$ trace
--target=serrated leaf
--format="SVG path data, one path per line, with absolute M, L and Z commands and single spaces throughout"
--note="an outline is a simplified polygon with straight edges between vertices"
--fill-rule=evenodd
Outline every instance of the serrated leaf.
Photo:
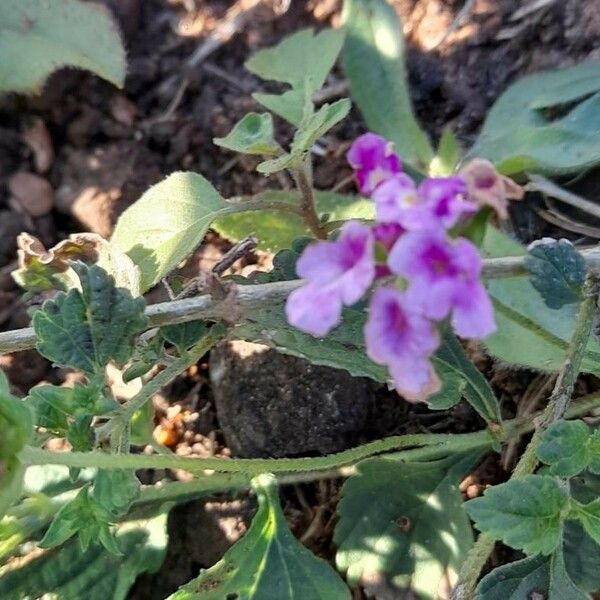
M 541 443 L 537 450 L 537 455 L 540 461 L 550 466 L 549 473 L 560 477 L 569 478 L 582 472 L 586 467 L 589 461 L 588 447 L 589 429 L 587 425 L 581 421 L 566 421 L 562 420 L 553 424 L 543 433 Z
M 27 561 L 21 561 L 0 570 L 0 597 L 4 600 L 21 600 L 25 598 L 37 598 L 48 595 L 65 600 L 125 600 L 132 585 L 139 574 L 158 570 L 164 559 L 167 541 L 166 513 L 148 521 L 133 521 L 119 527 L 117 537 L 122 556 L 114 556 L 98 545 L 91 546 L 84 554 L 75 540 L 64 545 L 59 552 L 48 552 Z
M 37 336 L 37 347 L 41 354 L 58 365 L 76 368 L 89 375 L 99 372 L 112 360 L 121 367 L 129 358 L 134 350 L 130 339 L 145 328 L 147 322 L 144 313 L 145 303 L 143 298 L 133 298 L 128 290 L 115 287 L 114 279 L 97 265 L 89 267 L 80 263 L 73 265 L 79 277 L 82 291 L 71 289 L 67 293 L 61 292 L 53 299 L 45 301 L 41 309 L 34 313 L 32 324 Z
M 111 241 L 116 248 L 128 254 L 141 271 L 141 291 L 145 291 L 154 285 L 180 262 L 190 254 L 201 241 L 212 221 L 221 215 L 239 210 L 239 206 L 224 201 L 210 183 L 199 174 L 188 172 L 176 172 L 147 190 L 134 204 L 124 211 L 117 222 Z
M 159 330 L 164 339 L 175 346 L 180 354 L 184 354 L 187 350 L 196 344 L 203 336 L 209 332 L 210 328 L 206 322 L 202 321 L 190 321 L 183 323 L 174 325 L 164 326 Z
M 510 364 L 515 364 L 547 372 L 558 371 L 564 362 L 567 349 L 573 332 L 578 310 L 578 305 L 567 305 L 557 310 L 549 309 L 526 277 L 513 277 L 512 278 L 492 279 L 487 282 L 487 288 L 494 305 L 497 327 L 497 332 L 485 339 L 485 343 L 490 353 L 497 358 Z M 502 234 L 491 225 L 487 230 L 482 252 L 489 257 L 512 256 L 521 256 L 525 253 L 523 247 Z M 600 343 L 591 335 L 582 362 L 582 371 L 600 375 Z
M 550 555 L 560 542 L 562 512 L 568 504 L 568 497 L 553 477 L 538 475 L 530 475 L 518 480 L 512 480 L 487 489 L 482 497 L 468 501 L 464 506 L 480 531 L 514 548 L 522 550 L 529 555 L 541 554 Z
M 258 249 L 274 252 L 290 247 L 294 240 L 311 234 L 303 220 L 296 214 L 281 211 L 265 210 L 255 210 L 219 217 L 212 226 L 219 234 L 233 241 L 238 241 L 249 235 L 254 235 L 259 240 Z M 345 221 L 351 219 L 361 219 L 370 220 L 374 218 L 374 206 L 372 201 L 354 196 L 348 196 L 329 192 L 315 191 L 316 208 L 320 217 L 328 215 L 329 221 Z M 271 191 L 262 193 L 254 197 L 253 200 L 268 202 L 288 202 L 298 205 L 300 198 L 296 192 Z
M 52 548 L 60 545 L 75 535 L 78 536 L 81 549 L 85 552 L 91 545 L 100 543 L 109 553 L 116 555 L 121 554 L 117 541 L 111 532 L 109 526 L 111 515 L 89 494 L 89 488 L 86 484 L 78 493 L 74 499 L 68 502 L 59 509 L 39 545 L 43 548 Z
M 530 245 L 524 263 L 525 268 L 529 271 L 532 285 L 540 294 L 549 308 L 558 309 L 565 305 L 581 301 L 583 297 L 583 288 L 587 270 L 585 261 L 581 255 L 567 239 L 555 240 L 545 238 Z
M 575 584 L 583 590 L 589 592 L 600 590 L 600 556 L 599 547 L 578 522 L 568 520 L 564 525 L 563 542 L 565 566 L 569 576 Z
M 349 100 L 342 99 L 330 104 L 325 104 L 305 121 L 300 126 L 295 135 L 289 153 L 274 159 L 264 161 L 257 166 L 257 171 L 267 175 L 286 169 L 293 168 L 301 163 L 306 152 L 308 152 L 315 142 L 331 128 L 348 114 L 351 105 Z
M 54 70 L 63 66 L 71 66 L 87 69 L 120 87 L 123 85 L 126 70 L 125 51 L 115 22 L 106 8 L 100 5 L 72 0 L 62 0 L 58 3 L 50 3 L 43 0 L 3 0 L 0 4 L 0 91 L 32 92 L 40 90 L 46 79 Z
M 313 29 L 306 28 L 287 37 L 276 46 L 259 51 L 245 65 L 247 69 L 266 80 L 272 80 L 290 84 L 294 88 L 280 95 L 253 94 L 254 98 L 266 107 L 298 127 L 307 113 L 306 106 L 311 107 L 310 96 L 322 86 L 340 51 L 343 43 L 343 31 L 326 29 L 313 36 Z
M 234 127 L 226 137 L 220 138 L 214 138 L 213 142 L 217 145 L 235 152 L 248 154 L 267 155 L 277 155 L 280 150 L 279 146 L 274 138 L 274 134 L 272 117 L 270 113 L 263 113 L 261 114 L 252 112 L 245 115 Z
M 220 600 L 231 597 L 242 600 L 275 598 L 279 600 L 351 600 L 350 591 L 331 567 L 322 559 L 316 557 L 296 540 L 289 530 L 280 506 L 275 478 L 271 475 L 261 475 L 252 481 L 258 497 L 259 507 L 248 531 L 243 538 L 231 547 L 219 562 L 170 596 L 168 600 Z
M 393 142 L 399 155 L 414 166 L 426 169 L 434 155 L 428 139 L 416 120 L 411 102 L 405 65 L 403 31 L 395 10 L 384 0 L 345 0 L 343 16 L 346 39 L 342 53 L 344 70 L 351 86 L 351 97 L 361 111 L 369 129 L 382 135 Z
M 600 142 L 596 133 L 600 124 L 600 63 L 590 62 L 559 70 L 542 72 L 524 78 L 509 87 L 498 99 L 488 114 L 478 139 L 469 153 L 471 157 L 482 157 L 491 160 L 503 174 L 516 174 L 528 171 L 546 174 L 579 173 L 592 167 L 600 161 Z M 577 103 L 565 115 L 555 119 L 549 109 L 562 108 L 573 102 Z
M 600 544 L 600 499 L 597 499 L 589 503 L 583 504 L 573 500 L 571 510 L 569 514 L 569 518 L 574 518 L 579 521 L 588 535 L 598 544 Z
M 458 483 L 477 458 L 477 452 L 429 463 L 404 463 L 382 458 L 369 459 L 358 464 L 358 473 L 344 483 L 342 499 L 338 507 L 339 519 L 333 538 L 337 546 L 336 565 L 346 576 L 351 585 L 374 578 L 390 581 L 395 587 L 409 588 L 422 599 L 435 598 L 441 581 L 445 578 L 452 578 L 460 566 L 472 544 L 472 533 L 468 519 L 463 509 Z
M 589 596 L 576 586 L 569 577 L 565 569 L 563 551 L 559 549 L 550 556 L 537 555 L 500 566 L 484 577 L 479 584 L 476 591 L 476 600 L 531 600 L 537 595 L 546 600 L 589 600 Z
M 104 509 L 112 520 L 116 520 L 126 514 L 134 501 L 139 497 L 140 491 L 140 483 L 132 470 L 99 470 L 94 481 L 92 496 L 96 503 Z

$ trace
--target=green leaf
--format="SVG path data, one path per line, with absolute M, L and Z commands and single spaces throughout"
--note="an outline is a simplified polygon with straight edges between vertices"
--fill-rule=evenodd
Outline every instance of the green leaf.
M 436 370 L 440 379 L 443 383 L 443 387 L 441 391 L 427 398 L 427 404 L 430 409 L 435 410 L 445 410 L 457 405 L 465 394 L 467 384 L 464 378 L 452 367 L 441 362 L 436 364 Z
M 92 542 L 101 544 L 109 553 L 117 555 L 121 553 L 117 542 L 111 533 L 108 525 L 109 514 L 90 496 L 87 484 L 79 492 L 75 498 L 59 509 L 39 545 L 43 548 L 52 548 L 62 544 L 75 535 L 78 535 L 82 551 L 86 551 Z
M 220 138 L 214 138 L 213 142 L 217 145 L 235 152 L 248 154 L 267 155 L 277 155 L 280 150 L 279 146 L 274 138 L 274 134 L 272 117 L 270 113 L 263 113 L 261 114 L 252 112 L 245 115 L 234 127 L 226 137 Z
M 348 114 L 351 105 L 348 99 L 341 99 L 332 104 L 325 104 L 315 113 L 308 118 L 296 132 L 289 153 L 274 159 L 264 161 L 257 166 L 257 171 L 267 175 L 286 169 L 290 169 L 300 164 L 305 154 L 320 137 Z
M 350 82 L 352 98 L 359 108 L 369 129 L 384 136 L 393 142 L 399 155 L 414 166 L 426 170 L 433 157 L 433 151 L 426 135 L 417 122 L 411 103 L 405 65 L 403 31 L 395 10 L 384 0 L 345 0 L 343 17 L 346 39 L 342 55 L 344 70 Z
M 313 29 L 307 28 L 290 35 L 277 45 L 260 51 L 246 62 L 246 68 L 263 79 L 277 81 L 290 84 L 293 88 L 281 95 L 269 94 L 254 94 L 253 97 L 267 108 L 298 127 L 307 113 L 307 106 L 311 108 L 310 98 L 323 84 L 341 49 L 343 42 L 343 31 L 326 29 L 313 36 Z
M 519 365 L 547 372 L 558 371 L 564 362 L 567 349 L 573 332 L 578 310 L 578 305 L 568 305 L 556 310 L 549 309 L 527 278 L 521 277 L 488 280 L 487 287 L 494 305 L 498 331 L 484 340 L 491 355 L 507 363 Z M 489 257 L 510 256 L 521 256 L 525 253 L 523 247 L 509 239 L 491 225 L 487 231 L 483 246 L 483 253 Z M 589 373 L 600 374 L 600 343 L 591 335 L 582 363 L 582 370 Z
M 530 245 L 525 260 L 525 268 L 529 271 L 532 285 L 540 294 L 549 308 L 558 309 L 567 304 L 580 302 L 583 297 L 583 286 L 585 282 L 587 268 L 583 258 L 570 241 L 565 239 L 557 240 L 545 238 Z
M 339 518 L 334 537 L 337 546 L 336 565 L 346 576 L 351 585 L 374 578 L 390 581 L 395 587 L 409 588 L 422 599 L 436 598 L 440 583 L 446 578 L 453 579 L 472 544 L 472 531 L 467 517 L 462 507 L 462 499 L 458 487 L 459 481 L 477 459 L 478 452 L 427 463 L 404 463 L 382 458 L 368 459 L 358 464 L 358 473 L 347 480 L 342 491 L 342 499 L 338 507 Z
M 568 574 L 575 584 L 587 592 L 594 592 L 600 589 L 600 554 L 598 545 L 584 530 L 580 523 L 573 521 L 567 521 L 564 525 L 563 543 L 565 564 Z
M 592 432 L 588 443 L 589 461 L 588 467 L 591 472 L 595 474 L 600 474 L 600 430 L 598 428 Z
M 598 544 L 600 544 L 600 499 L 597 499 L 587 504 L 583 504 L 573 500 L 569 517 L 576 519 L 580 522 L 587 534 Z
M 549 473 L 561 477 L 568 478 L 580 473 L 587 467 L 589 460 L 588 450 L 589 432 L 588 426 L 581 421 L 567 421 L 561 420 L 551 426 L 543 433 L 541 443 L 537 451 L 537 455 L 540 461 L 550 466 Z
M 33 434 L 33 420 L 31 412 L 26 404 L 11 394 L 8 380 L 2 370 L 0 370 L 0 460 L 6 458 L 11 458 L 16 454 L 30 441 Z
M 140 491 L 140 483 L 133 471 L 127 470 L 99 470 L 96 476 L 92 493 L 92 497 L 98 505 L 102 507 L 110 517 L 114 521 L 125 515 L 129 510 L 133 502 L 139 497 Z
M 115 287 L 114 279 L 97 265 L 89 267 L 81 263 L 72 265 L 79 277 L 82 291 L 71 289 L 67 293 L 59 292 L 54 299 L 45 301 L 41 309 L 34 313 L 32 324 L 37 336 L 37 347 L 41 354 L 58 365 L 76 368 L 90 375 L 99 372 L 112 360 L 120 366 L 126 363 L 133 351 L 132 337 L 144 329 L 147 321 L 144 315 L 145 301 L 141 298 L 133 298 L 128 290 Z
M 249 235 L 254 235 L 259 240 L 258 249 L 273 252 L 290 247 L 294 240 L 310 234 L 303 220 L 296 214 L 281 211 L 267 210 L 256 210 L 220 216 L 212 226 L 219 234 L 233 241 L 238 241 Z M 354 196 L 347 196 L 329 192 L 315 191 L 316 208 L 320 217 L 327 215 L 330 221 L 345 221 L 351 219 L 364 219 L 369 220 L 374 218 L 374 206 L 372 201 Z M 295 192 L 271 191 L 262 193 L 252 198 L 257 201 L 272 202 L 287 202 L 298 205 L 301 197 Z
M 237 600 L 264 599 L 271 598 L 279 600 L 351 600 L 350 591 L 331 567 L 323 560 L 316 557 L 296 540 L 289 530 L 280 506 L 275 477 L 265 474 L 253 479 L 253 486 L 258 495 L 259 508 L 246 535 L 229 549 L 220 561 L 172 595 L 168 600 L 222 600 L 229 597 Z
M 166 513 L 148 521 L 133 521 L 119 527 L 117 537 L 119 546 L 122 552 L 121 556 L 112 555 L 98 545 L 92 545 L 85 554 L 75 541 L 69 542 L 58 552 L 47 552 L 27 561 L 20 561 L 0 571 L 0 597 L 4 600 L 21 600 L 25 598 L 38 598 L 46 595 L 66 600 L 125 600 L 138 574 L 157 571 L 164 559 L 167 541 L 166 526 Z
M 101 5 L 70 0 L 62 0 L 58 3 L 41 0 L 3 0 L 0 5 L 0 91 L 31 92 L 40 90 L 49 74 L 62 66 L 72 66 L 90 70 L 119 87 L 123 85 L 126 70 L 125 51 L 116 25 L 108 10 Z
M 429 172 L 430 176 L 443 177 L 452 175 L 460 162 L 461 154 L 461 149 L 458 140 L 450 128 L 445 128 L 441 136 L 437 152 L 431 163 Z
M 4 516 L 9 508 L 20 499 L 23 488 L 23 482 L 25 469 L 19 460 L 15 456 L 11 458 L 0 460 L 0 520 Z
M 558 174 L 579 173 L 592 167 L 600 161 L 600 141 L 596 133 L 600 124 L 600 64 L 590 62 L 559 70 L 538 73 L 522 79 L 508 88 L 500 97 L 489 112 L 479 137 L 469 154 L 473 157 L 480 157 L 490 159 L 503 174 L 510 175 L 530 171 L 546 174 Z M 576 103 L 562 116 L 554 119 L 557 109 L 564 109 L 570 103 Z
M 442 338 L 442 343 L 439 349 L 433 357 L 433 362 L 439 376 L 443 375 L 443 369 L 454 371 L 455 375 L 461 377 L 464 382 L 463 395 L 467 401 L 486 422 L 500 424 L 502 420 L 499 403 L 489 383 L 468 357 L 459 341 L 451 331 L 444 331 Z
M 570 578 L 565 569 L 563 551 L 559 548 L 555 553 L 548 557 L 541 555 L 533 556 L 498 567 L 482 579 L 476 590 L 476 600 L 531 600 L 538 595 L 545 600 L 589 600 L 589 596 L 576 586 Z
M 35 422 L 37 426 L 42 427 L 48 430 L 54 435 L 60 437 L 65 435 L 69 425 L 68 420 L 73 411 L 72 394 L 71 389 L 48 385 L 44 385 L 31 389 L 26 401 L 32 408 L 35 414 Z
M 234 204 L 230 204 L 223 200 L 211 184 L 201 175 L 189 172 L 176 172 L 152 187 L 120 216 L 110 242 L 118 249 L 128 254 L 141 271 L 141 291 L 145 291 L 154 285 L 192 252 L 201 241 L 212 221 L 221 215 L 241 209 Z
M 568 497 L 553 477 L 538 475 L 530 475 L 522 479 L 510 481 L 487 489 L 483 497 L 472 499 L 465 504 L 467 511 L 480 531 L 514 548 L 522 550 L 529 555 L 540 553 L 546 555 L 551 554 L 559 543 L 561 532 L 561 513 L 568 504 Z
M 159 330 L 164 339 L 175 346 L 180 354 L 184 354 L 187 350 L 193 346 L 205 335 L 209 332 L 209 325 L 203 321 L 190 321 L 183 323 L 174 325 L 164 326 Z

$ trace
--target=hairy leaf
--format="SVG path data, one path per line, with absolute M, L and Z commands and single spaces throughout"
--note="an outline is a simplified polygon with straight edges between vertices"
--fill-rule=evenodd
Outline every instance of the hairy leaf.
M 269 210 L 258 210 L 226 215 L 218 218 L 212 226 L 219 234 L 233 241 L 238 241 L 249 235 L 254 235 L 259 240 L 258 249 L 274 252 L 290 247 L 294 240 L 311 234 L 300 216 L 288 212 Z M 320 217 L 328 216 L 329 221 L 345 221 L 351 219 L 363 219 L 370 220 L 374 218 L 374 207 L 373 202 L 359 197 L 343 195 L 329 192 L 315 191 L 316 208 Z M 271 191 L 259 194 L 253 199 L 266 202 L 288 202 L 298 205 L 301 197 L 295 192 Z
M 291 85 L 292 89 L 280 95 L 255 93 L 253 97 L 264 106 L 298 127 L 313 105 L 310 100 L 313 93 L 322 86 L 340 51 L 343 43 L 343 31 L 326 29 L 314 36 L 312 29 L 307 28 L 290 35 L 277 45 L 260 51 L 246 62 L 246 68 L 263 79 L 277 81 Z
M 113 521 L 125 515 L 128 511 L 132 504 L 138 497 L 140 493 L 140 483 L 134 472 L 130 470 L 99 470 L 94 482 L 92 497 L 100 507 L 101 506 Z
M 568 573 L 573 582 L 583 590 L 589 592 L 594 592 L 600 590 L 600 556 L 599 547 L 596 543 L 585 531 L 579 522 L 567 521 L 564 525 L 563 543 L 565 564 Z
M 244 537 L 230 548 L 219 562 L 170 596 L 168 600 L 221 600 L 225 598 L 234 598 L 238 600 L 262 599 L 293 600 L 315 599 L 330 600 L 350 600 L 350 591 L 331 567 L 323 560 L 316 557 L 296 540 L 289 530 L 280 506 L 275 479 L 272 475 L 261 475 L 252 481 L 258 496 L 259 507 L 250 527 Z
M 491 160 L 501 172 L 508 175 L 532 171 L 537 173 L 554 174 L 579 173 L 592 167 L 600 161 L 600 141 L 595 133 L 600 126 L 600 64 L 596 61 L 558 70 L 542 72 L 526 77 L 509 87 L 500 97 L 489 112 L 479 137 L 469 154 L 474 157 L 482 157 Z M 575 103 L 563 116 L 554 119 L 553 112 L 570 104 Z
M 209 331 L 209 327 L 207 323 L 203 321 L 189 321 L 184 323 L 166 326 L 164 326 L 159 330 L 164 339 L 175 346 L 180 354 L 184 354 L 189 349 L 193 346 Z
M 47 595 L 66 600 L 125 600 L 138 574 L 157 571 L 164 559 L 167 541 L 166 526 L 166 515 L 162 514 L 150 521 L 133 521 L 119 527 L 117 537 L 119 546 L 122 552 L 121 556 L 112 555 L 98 545 L 91 546 L 86 552 L 82 552 L 78 543 L 74 540 L 64 545 L 59 552 L 44 553 L 28 561 L 22 561 L 0 570 L 0 597 L 4 600 L 21 600 L 25 598 L 37 598 Z
M 587 467 L 589 460 L 588 446 L 589 440 L 589 427 L 581 421 L 567 421 L 561 420 L 549 427 L 543 434 L 541 443 L 537 451 L 538 458 L 544 463 L 550 466 L 549 473 L 561 477 L 568 478 L 580 473 Z
M 565 359 L 565 355 L 571 338 L 578 310 L 578 305 L 567 305 L 557 310 L 549 309 L 527 278 L 521 277 L 488 280 L 487 286 L 494 305 L 497 324 L 497 332 L 485 339 L 485 344 L 492 355 L 505 362 L 548 372 L 559 370 Z M 521 256 L 525 253 L 523 248 L 490 226 L 487 231 L 483 246 L 483 253 L 490 257 L 509 256 Z M 591 335 L 582 363 L 582 371 L 600 375 L 600 343 Z
M 141 291 L 145 291 L 154 285 L 170 272 L 176 265 L 189 255 L 201 241 L 212 221 L 218 216 L 241 209 L 223 200 L 211 184 L 201 175 L 189 172 L 176 172 L 150 188 L 131 206 L 123 212 L 118 221 L 111 239 L 111 245 L 128 254 L 141 271 Z
M 445 578 L 452 578 L 459 568 L 472 544 L 472 533 L 469 521 L 463 509 L 458 483 L 477 458 L 477 452 L 428 463 L 404 463 L 382 458 L 369 459 L 358 464 L 358 473 L 344 483 L 342 499 L 338 507 L 339 519 L 335 532 L 334 540 L 338 547 L 336 562 L 338 569 L 346 573 L 347 580 L 351 585 L 374 578 L 389 581 L 399 588 L 411 588 L 421 599 L 436 598 L 441 581 Z
M 274 138 L 273 123 L 271 113 L 263 113 L 261 114 L 252 112 L 245 115 L 234 127 L 226 137 L 220 138 L 214 138 L 213 142 L 217 145 L 235 152 L 248 154 L 267 155 L 275 155 L 279 153 L 280 149 Z
M 341 99 L 332 104 L 325 104 L 315 113 L 308 118 L 297 131 L 291 146 L 290 152 L 279 157 L 260 163 L 257 167 L 258 172 L 268 175 L 286 169 L 292 169 L 300 165 L 306 153 L 319 138 L 347 115 L 350 109 L 350 101 L 346 99 Z
M 541 295 L 547 306 L 553 309 L 558 309 L 567 304 L 576 303 L 583 299 L 583 287 L 587 271 L 585 262 L 582 256 L 568 240 L 543 239 L 531 244 L 525 259 L 525 268 L 529 271 L 532 285 Z
M 537 555 L 500 566 L 484 577 L 479 584 L 476 591 L 476 600 L 532 600 L 535 596 L 549 600 L 589 600 L 589 596 L 576 586 L 570 578 L 565 569 L 563 551 L 559 549 L 550 556 Z
M 110 531 L 108 523 L 109 516 L 97 502 L 90 497 L 88 486 L 84 486 L 79 492 L 75 498 L 66 504 L 58 511 L 40 543 L 41 548 L 52 548 L 60 545 L 75 535 L 78 535 L 82 551 L 86 551 L 92 542 L 99 543 L 111 554 L 119 555 L 120 551 L 117 542 Z
M 343 17 L 346 39 L 342 55 L 344 70 L 350 82 L 352 98 L 362 113 L 369 129 L 384 136 L 393 142 L 399 155 L 414 166 L 426 169 L 433 157 L 433 151 L 426 135 L 417 122 L 411 103 L 405 66 L 403 32 L 396 13 L 386 0 L 345 0 Z
M 561 532 L 561 513 L 568 503 L 568 497 L 553 477 L 538 475 L 530 475 L 522 479 L 509 481 L 486 490 L 483 497 L 472 499 L 465 504 L 467 511 L 480 531 L 514 548 L 522 550 L 528 555 L 541 554 L 547 555 L 552 553 L 559 543 Z
M 587 504 L 583 504 L 576 501 L 572 502 L 571 512 L 569 514 L 569 518 L 576 518 L 581 524 L 588 535 L 598 544 L 600 544 L 600 499 L 597 499 Z
M 116 25 L 107 8 L 98 4 L 73 0 L 62 0 L 58 2 L 49 2 L 42 0 L 1 0 L 0 5 L 0 91 L 39 92 L 47 77 L 56 69 L 65 66 L 72 66 L 90 70 L 118 86 L 123 86 L 126 70 L 125 51 Z
M 121 367 L 130 357 L 133 349 L 131 341 L 134 335 L 143 330 L 146 324 L 144 313 L 145 303 L 142 298 L 133 298 L 128 290 L 115 287 L 114 279 L 96 265 L 88 267 L 80 263 L 72 265 L 79 277 L 82 291 L 71 289 L 67 293 L 61 292 L 53 299 L 45 301 L 41 309 L 35 312 L 32 321 L 37 338 L 37 347 L 41 354 L 58 365 L 76 368 L 90 375 L 100 371 L 111 359 Z

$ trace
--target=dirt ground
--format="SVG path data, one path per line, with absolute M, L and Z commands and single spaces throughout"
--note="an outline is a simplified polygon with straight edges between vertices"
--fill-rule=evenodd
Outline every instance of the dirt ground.
M 89 230 L 108 236 L 118 215 L 150 186 L 177 169 L 202 172 L 226 198 L 289 184 L 284 180 L 267 180 L 254 173 L 255 159 L 235 156 L 211 144 L 212 137 L 223 136 L 244 113 L 258 108 L 250 95 L 263 85 L 242 66 L 251 53 L 306 25 L 321 27 L 340 24 L 341 0 L 264 0 L 250 11 L 239 32 L 193 69 L 185 65 L 198 47 L 221 26 L 234 2 L 191 0 L 107 0 L 120 20 L 128 51 L 129 70 L 124 90 L 119 90 L 89 74 L 65 70 L 53 76 L 39 97 L 8 96 L 0 99 L 0 329 L 5 330 L 27 326 L 27 305 L 9 276 L 16 259 L 15 235 L 24 230 L 36 235 L 48 246 L 76 231 Z M 449 125 L 466 148 L 471 145 L 491 104 L 508 85 L 523 74 L 600 57 L 600 4 L 595 0 L 475 0 L 393 0 L 394 5 L 403 20 L 408 48 L 408 67 L 415 109 L 434 140 Z M 163 598 L 213 562 L 243 533 L 252 509 L 249 499 L 181 505 L 171 513 L 169 553 L 159 574 L 139 580 L 130 598 Z M 216 414 L 208 357 L 156 397 L 158 439 L 180 454 L 225 455 L 232 453 Z M 321 418 L 306 410 L 304 418 L 314 420 L 312 452 L 331 451 L 332 436 L 344 447 L 393 433 L 409 431 L 469 431 L 482 427 L 475 414 L 464 405 L 434 415 L 418 407 L 414 408 L 366 381 L 353 390 L 363 407 L 352 415 L 351 431 L 337 438 L 332 430 L 318 430 Z M 333 557 L 332 534 L 340 483 L 335 481 L 292 487 L 283 491 L 284 506 L 292 529 L 310 549 L 327 558 Z M 532 411 L 547 391 L 548 378 L 526 371 L 508 371 L 492 363 L 479 348 L 471 347 L 474 359 L 496 389 L 507 417 L 514 416 L 526 404 Z M 365 128 L 359 114 L 355 111 L 325 137 L 326 156 L 315 158 L 316 188 L 327 189 L 344 184 L 349 174 L 341 149 Z M 32 351 L 0 358 L 18 394 L 42 381 L 61 383 L 73 377 L 64 370 L 51 369 L 49 363 Z M 513 211 L 511 228 L 525 242 L 557 227 L 540 216 L 536 201 L 528 201 Z M 514 457 L 515 447 L 508 456 L 487 458 L 464 485 L 466 495 L 476 495 L 484 484 L 502 480 Z M 187 278 L 212 267 L 229 244 L 211 233 L 181 271 Z M 236 266 L 243 273 L 269 264 L 268 257 L 251 255 Z M 600 201 L 597 174 L 591 174 L 583 181 L 588 198 Z M 258 368 L 263 379 L 271 375 L 266 360 L 244 369 L 249 382 Z M 599 388 L 594 379 L 581 378 L 578 395 Z M 310 380 L 307 366 L 298 360 L 286 366 Z M 276 408 L 290 409 L 283 399 L 278 403 L 278 385 L 268 386 Z M 162 289 L 151 292 L 150 302 L 167 299 Z M 279 122 L 278 132 L 284 141 L 290 137 L 290 129 Z M 165 473 L 143 473 L 144 483 L 159 479 Z M 339 84 L 344 76 L 336 69 L 327 86 Z M 331 374 L 341 389 L 350 384 Z M 573 229 L 560 233 L 580 235 Z

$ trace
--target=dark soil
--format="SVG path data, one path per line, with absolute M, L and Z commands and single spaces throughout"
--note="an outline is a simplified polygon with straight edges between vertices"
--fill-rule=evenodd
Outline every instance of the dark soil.
M 8 96 L 0 99 L 0 329 L 13 329 L 27 325 L 27 306 L 9 275 L 16 262 L 15 236 L 26 230 L 50 246 L 74 231 L 89 230 L 108 236 L 118 215 L 154 183 L 172 171 L 185 169 L 203 173 L 226 198 L 290 184 L 284 180 L 264 180 L 254 172 L 256 160 L 237 157 L 212 145 L 212 137 L 224 135 L 243 114 L 258 107 L 249 95 L 263 85 L 242 67 L 249 54 L 306 25 L 321 27 L 339 23 L 341 0 L 264 0 L 238 34 L 190 72 L 185 61 L 222 20 L 231 2 L 191 0 L 109 0 L 121 22 L 128 49 L 129 75 L 121 91 L 89 74 L 69 70 L 55 74 L 39 97 Z M 433 138 L 437 140 L 443 128 L 450 125 L 466 148 L 471 145 L 490 105 L 510 83 L 524 74 L 600 57 L 600 4 L 594 0 L 555 0 L 527 13 L 528 4 L 514 0 L 477 0 L 459 28 L 436 46 L 464 4 L 463 0 L 393 0 L 405 24 L 411 89 L 417 113 Z M 326 452 L 392 433 L 411 431 L 473 431 L 483 425 L 466 405 L 433 416 L 425 409 L 408 405 L 394 395 L 363 382 L 348 383 L 353 409 L 347 431 L 336 431 L 331 417 L 305 409 L 310 446 L 250 448 L 246 454 L 289 454 Z M 252 510 L 250 499 L 223 502 L 194 503 L 174 509 L 169 520 L 170 543 L 167 561 L 158 574 L 141 578 L 130 597 L 138 599 L 163 598 L 217 559 L 244 531 Z M 206 359 L 155 398 L 158 439 L 180 454 L 230 455 L 223 431 L 243 430 L 248 408 L 218 419 Z M 292 529 L 300 538 L 307 533 L 315 507 L 323 507 L 322 526 L 303 540 L 312 550 L 325 557 L 332 557 L 332 527 L 340 483 L 336 481 L 282 490 L 284 504 Z M 345 145 L 365 128 L 357 111 L 325 137 L 326 157 L 315 159 L 316 186 L 328 190 L 350 175 L 343 158 Z M 540 378 L 527 371 L 512 372 L 494 364 L 475 346 L 471 354 L 499 394 L 507 417 L 516 415 L 520 401 L 533 395 Z M 6 369 L 16 390 L 24 395 L 29 387 L 45 380 L 60 384 L 71 377 L 65 370 L 53 370 L 35 351 L 0 358 L 0 367 Z M 524 240 L 534 239 L 554 227 L 539 217 L 534 204 L 524 203 L 513 212 L 512 229 Z M 209 269 L 229 245 L 211 233 L 181 271 L 187 278 Z M 255 420 L 265 407 L 277 407 L 281 398 L 277 367 L 257 364 L 247 372 L 251 381 L 266 377 Z M 509 463 L 490 456 L 460 488 L 471 498 L 486 484 L 502 480 Z M 28 180 L 40 192 L 31 206 L 14 189 L 17 172 L 38 176 Z M 254 254 L 236 266 L 243 273 L 269 265 L 268 257 Z M 292 370 L 302 379 L 310 378 L 308 366 L 294 359 Z M 600 200 L 595 174 L 586 188 L 588 198 Z M 581 379 L 578 394 L 598 388 L 592 379 Z M 151 303 L 166 299 L 162 288 L 149 293 Z M 288 413 L 280 422 L 282 438 L 293 421 Z M 145 473 L 144 483 L 160 479 L 165 473 Z M 290 129 L 279 122 L 281 139 L 289 139 Z M 180 99 L 177 94 L 184 76 L 189 84 Z M 300 397 L 291 393 L 283 410 Z M 329 83 L 339 81 L 343 75 L 336 70 Z M 234 443 L 234 450 L 243 454 L 245 446 Z M 304 388 L 312 393 L 317 389 L 309 381 Z M 327 377 L 339 381 L 339 375 L 330 371 Z

